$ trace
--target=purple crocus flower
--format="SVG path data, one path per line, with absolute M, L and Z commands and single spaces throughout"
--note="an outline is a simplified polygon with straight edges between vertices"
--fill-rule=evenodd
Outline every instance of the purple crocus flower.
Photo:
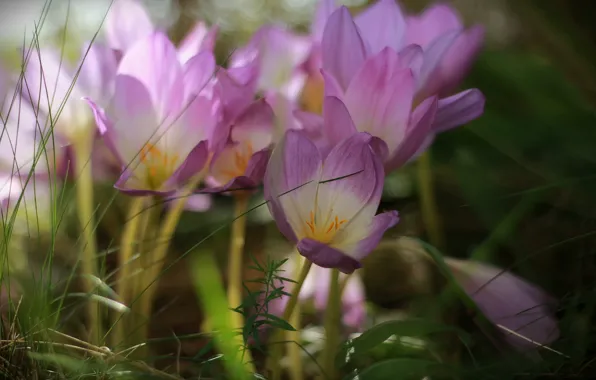
M 254 65 L 258 76 L 257 90 L 265 94 L 278 93 L 293 101 L 297 100 L 306 79 L 306 73 L 301 67 L 308 57 L 311 47 L 310 38 L 295 34 L 288 30 L 279 26 L 266 25 L 260 28 L 253 36 L 249 43 L 235 52 L 231 58 L 230 68 Z
M 202 169 L 208 160 L 210 145 L 218 143 L 211 138 L 219 117 L 219 104 L 212 91 L 202 92 L 211 78 L 215 69 L 215 61 L 211 52 L 201 52 L 182 65 L 175 47 L 163 32 L 155 32 L 138 41 L 126 51 L 119 65 L 115 81 L 114 96 L 105 110 L 89 99 L 89 103 L 94 112 L 97 124 L 108 145 L 125 168 L 115 187 L 129 194 L 172 194 Z
M 443 95 L 446 90 L 442 84 L 447 82 L 440 76 L 444 66 L 460 68 L 448 59 L 452 54 L 462 54 L 459 38 L 468 34 L 463 28 L 441 35 L 426 46 L 407 43 L 406 36 L 408 32 L 405 18 L 396 2 L 392 0 L 380 0 L 359 14 L 354 20 L 345 6 L 334 11 L 327 21 L 322 41 L 322 66 L 326 76 L 326 89 L 331 76 L 343 91 L 347 90 L 351 81 L 368 59 L 376 56 L 386 49 L 393 50 L 401 59 L 385 63 L 411 69 L 415 85 L 414 105 L 419 104 L 429 96 Z M 478 89 L 471 89 L 444 99 L 439 100 L 436 119 L 433 123 L 433 131 L 438 132 L 464 124 L 480 116 L 484 108 L 484 97 Z M 481 42 L 483 37 L 477 33 L 472 35 Z M 456 74 L 461 78 L 466 71 L 462 71 Z M 470 54 L 470 62 L 476 57 Z
M 381 159 L 375 154 L 370 144 L 375 138 L 366 133 L 357 133 L 336 145 L 324 160 L 315 144 L 301 131 L 289 130 L 274 149 L 265 174 L 265 197 L 268 201 L 268 207 L 280 230 L 291 242 L 295 243 L 300 254 L 317 265 L 326 268 L 336 268 L 345 273 L 351 273 L 362 266 L 360 261 L 376 247 L 386 230 L 397 224 L 398 218 L 396 210 L 375 216 L 381 197 L 384 180 L 384 172 Z
M 400 167 L 413 157 L 421 149 L 431 132 L 437 109 L 437 97 L 430 97 L 412 110 L 415 97 L 415 81 L 413 71 L 407 67 L 407 57 L 401 56 L 390 48 L 384 48 L 382 51 L 364 61 L 347 84 L 344 92 L 335 79 L 323 72 L 326 77 L 326 96 L 323 103 L 324 133 L 331 147 L 355 132 L 367 132 L 383 140 L 387 147 L 382 149 L 386 172 L 391 171 Z
M 136 0 L 115 0 L 111 6 L 106 18 L 105 25 L 106 38 L 109 46 L 113 49 L 117 51 L 120 56 L 138 41 L 160 30 L 153 23 L 148 13 L 140 1 Z M 218 30 L 217 27 L 208 28 L 204 22 L 199 21 L 185 37 L 178 47 L 178 52 L 180 63 L 185 63 L 191 58 L 203 51 L 213 51 Z
M 447 258 L 446 262 L 451 269 L 455 278 L 489 320 L 497 326 L 502 326 L 532 341 L 529 341 L 502 329 L 507 341 L 519 350 L 535 349 L 537 344 L 544 345 L 549 344 L 559 338 L 559 331 L 553 311 L 558 302 L 544 291 L 538 287 L 509 272 L 485 263 Z

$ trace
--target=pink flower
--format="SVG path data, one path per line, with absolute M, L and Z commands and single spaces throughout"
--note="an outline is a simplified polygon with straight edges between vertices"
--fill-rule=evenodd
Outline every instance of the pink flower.
M 106 35 L 109 46 L 121 55 L 138 41 L 158 31 L 151 20 L 149 15 L 139 0 L 115 0 L 111 6 L 105 21 Z M 208 28 L 204 22 L 198 22 L 180 44 L 177 50 L 180 62 L 184 64 L 191 58 L 203 51 L 213 51 L 218 30 L 217 27 Z
M 558 302 L 541 289 L 534 285 L 509 272 L 484 263 L 448 258 L 446 261 L 458 282 L 473 300 L 488 319 L 496 325 L 500 325 L 541 345 L 547 345 L 559 338 L 559 330 L 552 310 Z M 501 330 L 510 344 L 521 350 L 536 348 L 536 345 L 505 330 Z
M 394 0 L 380 0 L 353 19 L 346 7 L 338 8 L 328 19 L 323 36 L 322 45 L 323 52 L 322 66 L 326 76 L 326 88 L 332 76 L 341 90 L 346 91 L 351 81 L 367 60 L 379 54 L 384 50 L 389 49 L 396 53 L 401 59 L 396 62 L 388 62 L 387 64 L 410 69 L 414 78 L 415 104 L 430 96 L 441 95 L 446 91 L 443 87 L 446 82 L 441 75 L 443 68 L 448 66 L 452 72 L 448 75 L 463 77 L 464 71 L 454 73 L 455 69 L 466 68 L 463 62 L 453 65 L 454 60 L 447 59 L 453 54 L 462 54 L 454 49 L 460 46 L 459 38 L 467 35 L 463 29 L 451 30 L 447 34 L 442 34 L 427 46 L 407 44 L 406 37 L 407 31 L 405 18 Z M 438 132 L 463 124 L 480 116 L 484 108 L 484 97 L 477 89 L 471 89 L 444 99 L 439 100 L 436 119 L 433 123 L 433 131 Z M 475 54 L 469 56 L 470 62 L 475 58 Z M 475 38 L 482 40 L 481 36 L 473 34 Z
M 379 151 L 384 160 L 385 170 L 389 172 L 402 166 L 422 148 L 432 131 L 432 125 L 435 118 L 437 107 L 437 97 L 430 97 L 413 109 L 415 94 L 415 81 L 413 72 L 407 65 L 407 57 L 398 54 L 390 48 L 384 48 L 381 52 L 365 60 L 347 83 L 347 87 L 343 90 L 333 77 L 329 76 L 323 71 L 326 81 L 326 94 L 323 107 L 323 116 L 324 120 L 323 131 L 329 144 L 333 146 L 352 134 L 359 132 L 367 132 L 385 142 L 385 146 L 379 146 Z
M 365 133 L 357 133 L 336 145 L 324 160 L 316 146 L 301 131 L 289 130 L 274 149 L 265 174 L 265 197 L 270 211 L 280 230 L 291 242 L 295 243 L 300 254 L 317 265 L 326 268 L 336 268 L 345 273 L 351 273 L 362 266 L 360 261 L 374 249 L 387 229 L 393 227 L 398 221 L 397 211 L 388 212 L 375 216 L 381 197 L 384 180 L 384 173 L 381 160 L 373 151 L 370 145 L 373 137 Z
M 252 190 L 261 184 L 269 157 L 272 142 L 274 117 L 272 109 L 265 100 L 259 100 L 252 103 L 239 115 L 230 121 L 224 121 L 225 125 L 219 126 L 223 130 L 229 130 L 228 142 L 220 149 L 216 151 L 213 157 L 209 172 L 209 176 L 206 181 L 210 188 L 204 191 L 209 192 L 225 192 L 235 190 Z
M 214 137 L 214 129 L 218 122 L 220 109 L 218 100 L 212 91 L 202 91 L 210 80 L 215 69 L 215 61 L 211 52 L 204 51 L 182 64 L 174 46 L 163 32 L 155 32 L 138 41 L 126 51 L 119 65 L 116 77 L 114 95 L 109 105 L 103 109 L 90 100 L 97 124 L 108 145 L 124 167 L 124 171 L 116 184 L 117 189 L 132 194 L 146 194 L 150 193 L 171 194 L 180 189 L 190 178 L 202 170 L 208 159 L 209 151 L 219 143 Z
M 258 77 L 257 90 L 266 94 L 279 93 L 293 101 L 297 100 L 306 79 L 306 72 L 300 67 L 306 60 L 311 48 L 310 40 L 305 36 L 300 36 L 278 26 L 263 26 L 255 33 L 250 41 L 246 46 L 236 50 L 231 59 L 230 68 L 254 65 Z

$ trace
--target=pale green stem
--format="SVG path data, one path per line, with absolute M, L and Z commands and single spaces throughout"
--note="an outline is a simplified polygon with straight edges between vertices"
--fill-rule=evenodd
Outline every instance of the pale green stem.
M 432 161 L 430 151 L 427 151 L 420 156 L 417 162 L 418 182 L 419 192 L 423 222 L 426 228 L 429 240 L 432 245 L 440 249 L 444 248 L 444 239 L 437 205 L 434 192 L 434 187 L 432 173 Z
M 250 197 L 248 193 L 241 192 L 235 196 L 234 203 L 234 221 L 232 225 L 230 249 L 228 259 L 228 286 L 227 293 L 228 305 L 230 309 L 234 309 L 242 304 L 242 293 L 243 289 L 242 285 L 243 275 L 242 268 L 246 229 L 246 223 L 247 219 L 246 214 L 248 207 Z M 232 310 L 232 319 L 234 328 L 239 332 L 242 331 L 244 324 L 244 319 L 242 314 Z M 237 338 L 242 344 L 243 340 L 242 334 L 238 334 Z M 251 362 L 250 352 L 246 350 L 248 355 L 247 360 Z
M 304 375 L 302 367 L 301 356 L 301 349 L 299 345 L 293 342 L 300 342 L 301 318 L 301 308 L 299 302 L 295 307 L 293 312 L 290 317 L 289 322 L 296 331 L 286 331 L 286 339 L 289 343 L 288 350 L 288 356 L 290 360 L 290 378 L 293 380 L 302 380 Z M 302 264 L 305 260 L 301 255 L 297 254 L 298 257 L 295 269 L 294 277 L 299 277 Z
M 81 267 L 84 279 L 85 291 L 89 297 L 86 307 L 89 333 L 89 339 L 91 343 L 101 345 L 103 344 L 103 334 L 101 310 L 98 302 L 91 297 L 95 290 L 95 284 L 91 277 L 99 277 L 97 261 L 97 248 L 94 230 L 95 226 L 94 209 L 93 181 L 91 160 L 92 144 L 92 139 L 84 135 L 82 138 L 75 142 L 73 147 L 75 156 L 76 188 L 77 212 L 82 233 L 83 255 L 81 262 Z
M 287 321 L 289 320 L 298 302 L 299 297 L 298 297 L 303 285 L 312 265 L 312 262 L 308 260 L 304 260 L 297 280 L 284 311 L 282 318 Z M 282 355 L 283 346 L 273 349 L 268 361 L 267 368 L 269 368 L 272 374 L 271 377 L 272 380 L 279 380 L 281 376 L 281 372 L 280 359 Z M 283 335 L 283 330 L 276 330 L 272 336 L 271 343 L 277 343 Z
M 329 290 L 327 308 L 325 318 L 325 332 L 326 336 L 325 345 L 323 353 L 322 367 L 328 379 L 335 379 L 337 376 L 335 365 L 335 357 L 339 343 L 341 322 L 340 317 L 340 311 L 341 305 L 340 298 L 339 271 L 336 269 L 332 269 Z
M 130 307 L 132 300 L 132 291 L 134 287 L 131 278 L 134 265 L 131 261 L 137 246 L 137 237 L 142 218 L 142 214 L 145 203 L 145 197 L 134 197 L 130 203 L 128 216 L 121 239 L 120 248 L 118 252 L 119 256 L 118 262 L 120 266 L 118 273 L 118 282 L 117 291 L 122 301 L 126 306 Z M 114 317 L 112 321 L 112 327 L 114 330 L 112 338 L 112 347 L 115 347 L 126 342 L 127 332 L 125 328 L 125 324 L 126 316 L 114 312 Z

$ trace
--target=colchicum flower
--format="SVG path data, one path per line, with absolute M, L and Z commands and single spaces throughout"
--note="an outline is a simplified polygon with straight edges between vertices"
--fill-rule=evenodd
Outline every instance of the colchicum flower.
M 149 14 L 140 1 L 136 0 L 115 0 L 112 5 L 106 17 L 105 26 L 105 32 L 108 45 L 122 55 L 139 40 L 147 37 L 155 32 L 160 31 L 152 22 Z M 191 58 L 203 51 L 213 51 L 218 31 L 217 27 L 208 28 L 205 23 L 199 21 L 185 37 L 177 49 L 180 62 L 184 64 Z
M 447 258 L 446 263 L 451 269 L 455 278 L 466 292 L 475 302 L 479 308 L 490 321 L 498 326 L 502 326 L 509 330 L 499 329 L 511 345 L 518 349 L 523 351 L 536 348 L 537 344 L 546 345 L 551 343 L 558 339 L 559 331 L 553 311 L 556 307 L 557 301 L 543 290 L 536 286 L 531 284 L 510 272 L 485 263 Z M 514 334 L 518 334 L 528 339 L 526 339 Z
M 105 110 L 89 99 L 89 103 L 94 112 L 97 124 L 108 145 L 124 167 L 124 171 L 115 186 L 122 191 L 139 195 L 152 193 L 171 194 L 178 190 L 193 176 L 202 170 L 208 159 L 212 134 L 219 117 L 219 107 L 217 99 L 208 90 L 205 94 L 201 91 L 212 77 L 215 67 L 215 61 L 211 52 L 205 51 L 188 60 L 184 65 L 180 62 L 177 50 L 164 33 L 156 32 L 138 41 L 126 51 L 119 65 L 115 81 L 114 96 Z
M 297 245 L 299 253 L 315 264 L 325 268 L 336 268 L 345 273 L 351 273 L 362 266 L 360 261 L 376 247 L 386 230 L 398 223 L 397 211 L 386 212 L 375 216 L 381 197 L 384 180 L 384 172 L 381 160 L 374 152 L 370 144 L 375 138 L 366 133 L 357 133 L 336 145 L 324 160 L 315 144 L 301 131 L 289 130 L 274 149 L 265 174 L 265 195 L 269 209 L 279 228 L 286 238 Z
M 274 127 L 274 114 L 270 105 L 263 99 L 255 100 L 258 72 L 252 64 L 245 66 L 218 71 L 214 91 L 220 94 L 222 103 L 222 118 L 215 131 L 219 144 L 215 149 L 206 183 L 210 187 L 203 191 L 213 193 L 244 189 L 248 190 L 256 187 L 262 182 L 273 141 Z
M 426 21 L 419 26 L 414 20 L 408 24 L 397 3 L 392 0 L 380 0 L 354 18 L 350 14 L 347 8 L 341 7 L 333 12 L 327 21 L 322 40 L 322 68 L 325 79 L 325 95 L 334 95 L 345 101 L 344 96 L 358 75 L 362 75 L 363 65 L 374 66 L 379 80 L 394 77 L 395 73 L 405 69 L 410 69 L 413 82 L 404 93 L 412 92 L 413 98 L 412 105 L 427 105 L 428 98 L 434 96 L 442 97 L 460 81 L 478 52 L 483 39 L 482 28 L 475 27 L 469 31 L 463 28 L 460 23 L 458 27 L 444 23 L 431 30 L 423 29 L 434 26 Z M 478 89 L 472 89 L 438 100 L 436 115 L 423 148 L 429 144 L 435 133 L 467 123 L 481 115 L 484 108 L 484 97 Z M 454 60 L 452 56 L 458 56 L 460 60 Z M 431 35 L 435 37 L 432 41 L 428 42 Z M 432 19 L 443 23 L 442 19 Z M 368 61 L 377 60 L 374 64 Z M 468 50 L 469 45 L 475 46 Z M 378 57 L 384 55 L 384 60 Z

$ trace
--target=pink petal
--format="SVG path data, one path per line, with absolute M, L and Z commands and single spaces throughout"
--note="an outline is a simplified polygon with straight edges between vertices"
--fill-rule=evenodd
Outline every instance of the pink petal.
M 421 68 L 418 83 L 418 90 L 423 98 L 437 94 L 442 90 L 443 83 L 440 79 L 440 66 L 447 53 L 461 35 L 462 31 L 460 30 L 455 30 L 435 39 L 428 47 L 424 49 L 424 61 Z
M 186 91 L 186 95 L 185 99 L 188 100 L 191 95 L 196 95 L 202 92 L 206 87 L 208 83 L 213 77 L 215 70 L 215 58 L 210 51 L 204 51 L 188 59 L 183 68 L 184 74 L 184 86 Z
M 337 97 L 342 99 L 345 91 L 345 89 L 341 87 L 335 77 L 331 74 L 322 69 L 320 71 L 324 81 L 324 96 L 330 96 Z
M 323 69 L 334 77 L 343 89 L 347 88 L 352 78 L 364 62 L 366 58 L 367 54 L 366 48 L 357 27 L 352 18 L 347 8 L 343 5 L 329 17 L 323 36 L 322 43 L 323 61 Z
M 111 48 L 125 51 L 130 48 L 133 44 L 149 35 L 154 31 L 154 27 L 146 11 L 141 3 L 136 0 L 115 0 L 112 5 L 106 18 L 106 34 L 108 43 Z
M 196 212 L 203 212 L 208 211 L 211 207 L 213 203 L 212 196 L 205 194 L 195 194 L 188 197 L 186 202 L 185 209 Z
M 118 68 L 118 76 L 128 76 L 137 80 L 145 87 L 149 94 L 158 118 L 162 121 L 168 118 L 175 118 L 179 116 L 185 94 L 182 68 L 178 60 L 176 48 L 165 34 L 161 32 L 155 32 L 143 38 L 134 44 L 124 55 Z M 140 65 L 139 61 L 145 63 Z
M 205 51 L 212 52 L 215 46 L 218 30 L 217 25 L 209 29 L 204 22 L 198 21 L 191 31 L 184 37 L 178 48 L 178 55 L 180 62 L 184 64 L 191 58 L 200 53 Z
M 354 19 L 357 25 L 363 38 L 370 48 L 370 53 L 375 54 L 387 47 L 389 47 L 398 52 L 402 46 L 406 31 L 406 23 L 403 15 L 395 0 L 380 0 L 367 8 Z
M 49 48 L 42 49 L 32 49 L 27 61 L 22 85 L 22 91 L 25 98 L 29 100 L 34 107 L 44 114 L 51 114 L 55 119 L 63 102 L 72 95 L 76 98 L 80 98 L 81 94 L 77 93 L 74 87 L 75 93 L 71 93 L 71 86 L 74 81 L 73 73 L 68 70 L 67 66 L 67 62 L 59 51 Z
M 398 211 L 390 211 L 377 215 L 373 218 L 371 230 L 367 237 L 359 242 L 356 250 L 353 256 L 358 260 L 362 260 L 376 248 L 382 239 L 385 232 L 389 229 L 394 227 L 399 221 Z
M 323 268 L 333 268 L 337 269 L 343 273 L 350 274 L 362 267 L 361 263 L 340 251 L 317 241 L 310 239 L 301 239 L 296 246 L 300 254 L 315 264 Z
M 484 41 L 484 28 L 481 26 L 474 26 L 461 34 L 445 54 L 439 66 L 433 76 L 433 80 L 441 81 L 440 94 L 448 94 L 460 84 L 469 71 L 473 63 L 482 49 Z
M 333 96 L 328 96 L 324 98 L 323 111 L 323 121 L 324 119 L 323 129 L 324 135 L 327 141 L 333 146 L 345 139 L 357 133 L 358 131 L 345 104 L 339 99 Z
M 317 7 L 313 21 L 311 24 L 311 35 L 314 40 L 318 42 L 321 42 L 326 25 L 328 19 L 335 10 L 337 9 L 336 0 L 320 0 Z
M 397 54 L 392 50 L 388 48 L 366 61 L 350 84 L 345 97 L 345 101 L 357 129 L 369 133 L 382 139 L 387 143 L 390 153 L 393 153 L 404 138 L 407 129 L 414 96 L 415 86 L 414 78 L 411 70 L 405 69 L 398 71 L 394 71 L 395 63 L 398 59 Z
M 361 331 L 364 325 L 366 318 L 366 298 L 364 286 L 361 278 L 357 275 L 351 275 L 347 280 L 342 298 L 343 324 L 357 331 Z
M 381 197 L 384 180 L 384 174 L 380 157 L 375 155 L 370 145 L 373 136 L 366 133 L 355 133 L 335 146 L 329 153 L 324 162 L 322 174 L 318 192 L 318 203 L 323 210 L 335 210 L 336 213 L 341 212 L 342 219 L 348 220 L 349 225 L 356 216 L 369 206 L 376 209 Z
M 387 172 L 394 170 L 402 166 L 416 154 L 432 132 L 432 125 L 434 121 L 437 109 L 437 97 L 427 99 L 418 106 L 414 111 L 412 115 L 407 133 L 404 139 L 398 147 L 393 156 L 385 165 Z
M 481 116 L 484 112 L 485 98 L 483 94 L 477 89 L 471 89 L 446 98 L 440 99 L 438 103 L 438 108 L 435 120 L 433 124 L 433 131 L 440 132 L 459 126 L 463 125 Z
M 172 176 L 166 183 L 165 187 L 173 186 L 174 187 L 180 188 L 194 176 L 202 170 L 207 162 L 209 152 L 208 151 L 208 145 L 206 141 L 202 141 L 193 148 L 184 161 Z
M 314 202 L 322 161 L 318 149 L 301 131 L 289 130 L 285 134 L 281 141 L 274 148 L 266 170 L 264 182 L 264 190 L 265 198 L 268 202 L 268 207 L 280 230 L 290 241 L 296 242 L 296 234 L 293 230 L 293 226 L 303 225 L 302 213 L 307 215 L 308 211 L 304 211 L 305 205 L 300 202 L 303 197 L 310 202 Z
M 487 264 L 449 258 L 445 261 L 451 268 L 455 277 L 467 293 L 476 303 L 488 319 L 497 325 L 501 325 L 533 341 L 543 345 L 551 343 L 557 339 L 559 335 L 557 324 L 552 308 L 556 305 L 556 300 L 538 287 L 509 272 Z M 520 349 L 537 348 L 535 344 L 507 332 L 503 332 L 510 343 Z
M 456 11 L 450 6 L 443 4 L 437 4 L 425 9 L 420 16 L 409 17 L 408 22 L 406 41 L 409 44 L 415 44 L 420 45 L 425 49 L 437 38 L 451 31 L 462 29 L 463 25 Z
M 118 64 L 113 50 L 95 41 L 91 46 L 85 46 L 83 50 L 80 65 L 80 69 L 77 80 L 77 85 L 80 89 L 81 95 L 92 98 L 106 106 L 108 101 L 113 94 L 115 78 Z

